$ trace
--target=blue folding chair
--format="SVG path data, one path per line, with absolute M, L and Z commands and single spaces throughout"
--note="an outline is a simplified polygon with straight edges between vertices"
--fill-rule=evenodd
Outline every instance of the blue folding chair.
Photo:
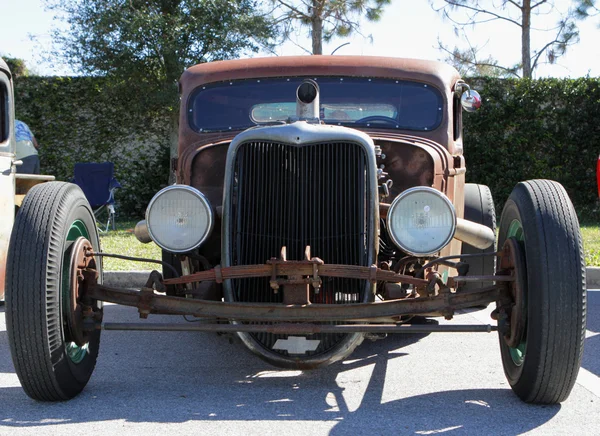
M 111 161 L 101 163 L 76 163 L 74 167 L 74 177 L 71 181 L 76 184 L 81 188 L 92 208 L 97 219 L 104 209 L 108 212 L 108 217 L 105 230 L 102 229 L 102 225 L 98 225 L 99 230 L 106 232 L 111 228 L 115 231 L 115 201 L 114 194 L 121 186 L 114 176 L 114 165 Z

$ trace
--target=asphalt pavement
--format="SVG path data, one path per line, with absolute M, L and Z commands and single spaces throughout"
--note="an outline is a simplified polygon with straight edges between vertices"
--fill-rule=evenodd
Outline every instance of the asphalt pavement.
M 73 400 L 60 403 L 38 403 L 28 398 L 21 389 L 9 353 L 3 308 L 0 308 L 0 435 L 115 435 L 119 434 L 152 435 L 301 435 L 468 434 L 535 434 L 600 435 L 600 291 L 590 290 L 589 295 L 589 322 L 582 370 L 569 399 L 561 405 L 539 406 L 524 404 L 511 391 L 505 379 L 501 365 L 497 333 L 442 333 L 426 335 L 394 335 L 375 342 L 365 341 L 347 360 L 314 371 L 286 371 L 276 369 L 250 353 L 238 342 L 217 334 L 190 332 L 103 332 L 100 355 L 94 375 L 83 393 Z M 104 319 L 109 322 L 137 322 L 135 309 L 107 304 Z M 489 310 L 458 314 L 454 320 L 460 323 L 487 323 Z M 150 322 L 187 322 L 181 318 L 150 316 Z

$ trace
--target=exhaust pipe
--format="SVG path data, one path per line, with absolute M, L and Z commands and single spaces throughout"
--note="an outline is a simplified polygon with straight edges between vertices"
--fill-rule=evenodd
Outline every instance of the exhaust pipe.
M 480 249 L 485 249 L 491 246 L 495 242 L 496 236 L 493 230 L 484 225 L 472 222 L 461 218 L 457 218 L 456 230 L 454 236 L 454 238 Z
M 319 112 L 320 108 L 319 97 L 319 85 L 313 80 L 307 79 L 297 88 L 296 95 L 296 114 L 299 120 L 318 120 L 320 116 Z
M 152 242 L 152 240 L 149 233 L 147 225 L 146 220 L 140 220 L 136 225 L 134 229 L 134 234 L 138 240 L 142 243 L 148 243 Z

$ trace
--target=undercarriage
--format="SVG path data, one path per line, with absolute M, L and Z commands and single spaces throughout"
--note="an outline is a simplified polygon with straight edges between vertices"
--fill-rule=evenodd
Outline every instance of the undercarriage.
M 519 266 L 513 253 L 519 247 L 508 242 L 502 252 L 494 253 L 503 267 L 495 276 L 451 276 L 445 283 L 432 267 L 450 262 L 450 257 L 434 259 L 422 274 L 425 278 L 400 274 L 374 266 L 366 267 L 351 265 L 327 265 L 320 258 L 310 257 L 310 247 L 306 248 L 306 259 L 301 261 L 286 260 L 284 246 L 280 258 L 272 258 L 262 265 L 248 265 L 216 268 L 166 280 L 156 271 L 151 272 L 145 285 L 139 290 L 113 288 L 97 283 L 97 271 L 82 267 L 80 285 L 82 324 L 87 328 L 116 330 L 184 330 L 224 332 L 262 332 L 288 334 L 340 333 L 393 333 L 479 331 L 486 332 L 495 331 L 498 327 L 490 325 L 411 325 L 410 316 L 440 316 L 451 319 L 457 310 L 496 302 L 503 311 L 514 303 L 514 287 L 518 287 Z M 273 293 L 283 293 L 283 303 L 274 304 L 213 301 L 164 295 L 167 285 L 187 286 L 205 281 L 220 283 L 226 280 L 267 276 Z M 376 299 L 371 303 L 341 304 L 315 304 L 310 301 L 310 287 L 317 293 L 325 277 L 340 277 L 367 280 L 373 284 L 406 284 L 410 290 L 404 298 L 386 300 Z M 102 324 L 101 311 L 93 311 L 91 301 L 102 301 L 138 308 L 140 317 L 145 319 L 151 314 L 186 315 L 196 317 L 204 322 L 191 325 L 136 323 Z M 484 282 L 489 285 L 475 290 L 461 291 L 461 285 L 468 282 Z M 90 251 L 85 254 L 89 257 L 111 255 Z M 499 310 L 492 315 L 497 319 Z M 450 256 L 455 259 L 462 256 Z

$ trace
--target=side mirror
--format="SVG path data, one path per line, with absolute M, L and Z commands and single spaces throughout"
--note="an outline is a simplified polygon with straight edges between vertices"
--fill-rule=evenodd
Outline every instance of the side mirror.
M 476 91 L 467 88 L 467 90 L 461 94 L 461 104 L 464 110 L 468 112 L 474 112 L 480 109 L 482 102 L 480 94 Z

